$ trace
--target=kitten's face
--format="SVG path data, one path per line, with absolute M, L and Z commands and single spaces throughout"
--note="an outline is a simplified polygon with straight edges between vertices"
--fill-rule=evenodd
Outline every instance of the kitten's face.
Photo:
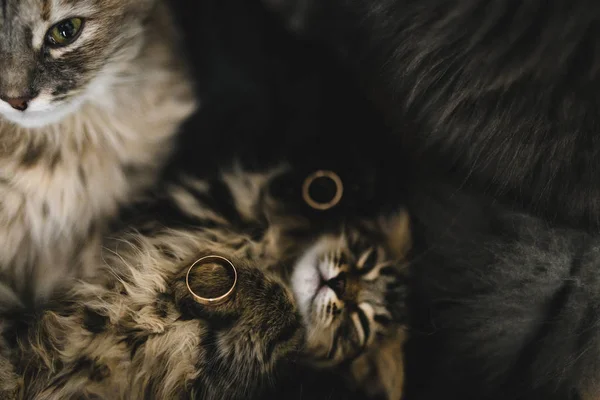
M 390 255 L 383 243 L 366 238 L 362 232 L 350 231 L 340 236 L 331 235 L 323 236 L 304 254 L 295 266 L 292 276 L 292 288 L 307 331 L 307 354 L 321 365 L 335 365 L 354 360 L 366 351 L 369 347 L 387 334 L 391 328 L 403 323 L 404 303 L 406 292 L 403 265 L 397 258 Z
M 38 127 L 57 122 L 77 109 L 88 99 L 100 96 L 114 81 L 126 62 L 136 55 L 142 43 L 142 23 L 155 0 L 0 0 L 0 118 L 4 118 L 25 127 Z

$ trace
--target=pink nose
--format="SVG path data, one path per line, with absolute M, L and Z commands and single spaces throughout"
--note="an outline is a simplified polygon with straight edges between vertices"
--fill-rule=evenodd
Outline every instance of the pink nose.
M 31 100 L 31 98 L 27 97 L 17 97 L 15 98 L 6 98 L 2 99 L 4 100 L 13 108 L 20 111 L 24 111 L 28 108 L 28 104 Z

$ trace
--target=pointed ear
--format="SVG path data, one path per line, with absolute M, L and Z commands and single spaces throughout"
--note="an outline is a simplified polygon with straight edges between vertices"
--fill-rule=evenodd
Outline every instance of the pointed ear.
M 392 256 L 397 260 L 404 259 L 408 254 L 412 246 L 411 224 L 409 215 L 407 210 L 403 209 L 393 214 L 380 217 L 378 220 L 379 229 L 383 234 L 388 248 Z
M 598 384 L 596 383 L 591 384 L 593 385 L 586 385 L 584 389 L 580 389 L 579 391 L 579 395 L 582 400 L 595 400 L 600 398 L 600 388 Z
M 379 356 L 376 361 L 381 390 L 386 394 L 387 399 L 401 400 L 403 394 L 405 370 L 404 365 L 404 346 L 406 339 L 406 332 L 402 329 L 398 329 L 397 334 L 390 336 L 382 346 L 379 352 Z
M 404 346 L 407 336 L 404 328 L 399 327 L 396 331 L 392 333 L 374 348 L 357 359 L 351 366 L 351 373 L 353 378 L 369 397 L 378 398 L 383 398 L 391 400 L 400 400 L 403 396 L 405 371 L 404 362 Z

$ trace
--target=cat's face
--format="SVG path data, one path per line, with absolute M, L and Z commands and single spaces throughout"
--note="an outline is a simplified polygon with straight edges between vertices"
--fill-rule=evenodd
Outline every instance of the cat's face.
M 404 252 L 393 254 L 386 242 L 354 229 L 349 229 L 340 235 L 324 235 L 298 261 L 292 275 L 292 288 L 307 331 L 306 354 L 323 366 L 337 365 L 356 359 L 377 342 L 405 322 L 406 272 L 403 260 Z M 403 223 L 398 228 L 407 233 L 394 236 L 402 240 L 409 240 L 407 224 Z
M 102 95 L 118 78 L 128 60 L 135 57 L 143 41 L 142 29 L 144 20 L 155 0 L 0 0 L 0 117 L 26 127 L 38 127 L 57 122 L 80 107 L 85 101 Z

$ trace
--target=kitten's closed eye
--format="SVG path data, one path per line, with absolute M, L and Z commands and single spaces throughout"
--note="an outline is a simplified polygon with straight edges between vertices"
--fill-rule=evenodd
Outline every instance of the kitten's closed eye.
M 305 253 L 295 265 L 291 280 L 293 291 L 308 332 L 306 347 L 307 354 L 321 365 L 333 365 L 350 362 L 365 353 L 372 344 L 378 342 L 377 338 L 386 336 L 391 325 L 398 326 L 403 322 L 394 318 L 396 308 L 403 307 L 402 297 L 397 300 L 389 295 L 391 290 L 403 286 L 401 267 L 388 253 L 385 247 L 385 238 L 353 229 L 348 229 L 339 236 L 325 235 L 310 248 Z
M 45 38 L 45 44 L 50 47 L 54 48 L 67 46 L 78 39 L 84 26 L 84 18 L 74 17 L 63 20 L 51 27 L 48 31 Z

